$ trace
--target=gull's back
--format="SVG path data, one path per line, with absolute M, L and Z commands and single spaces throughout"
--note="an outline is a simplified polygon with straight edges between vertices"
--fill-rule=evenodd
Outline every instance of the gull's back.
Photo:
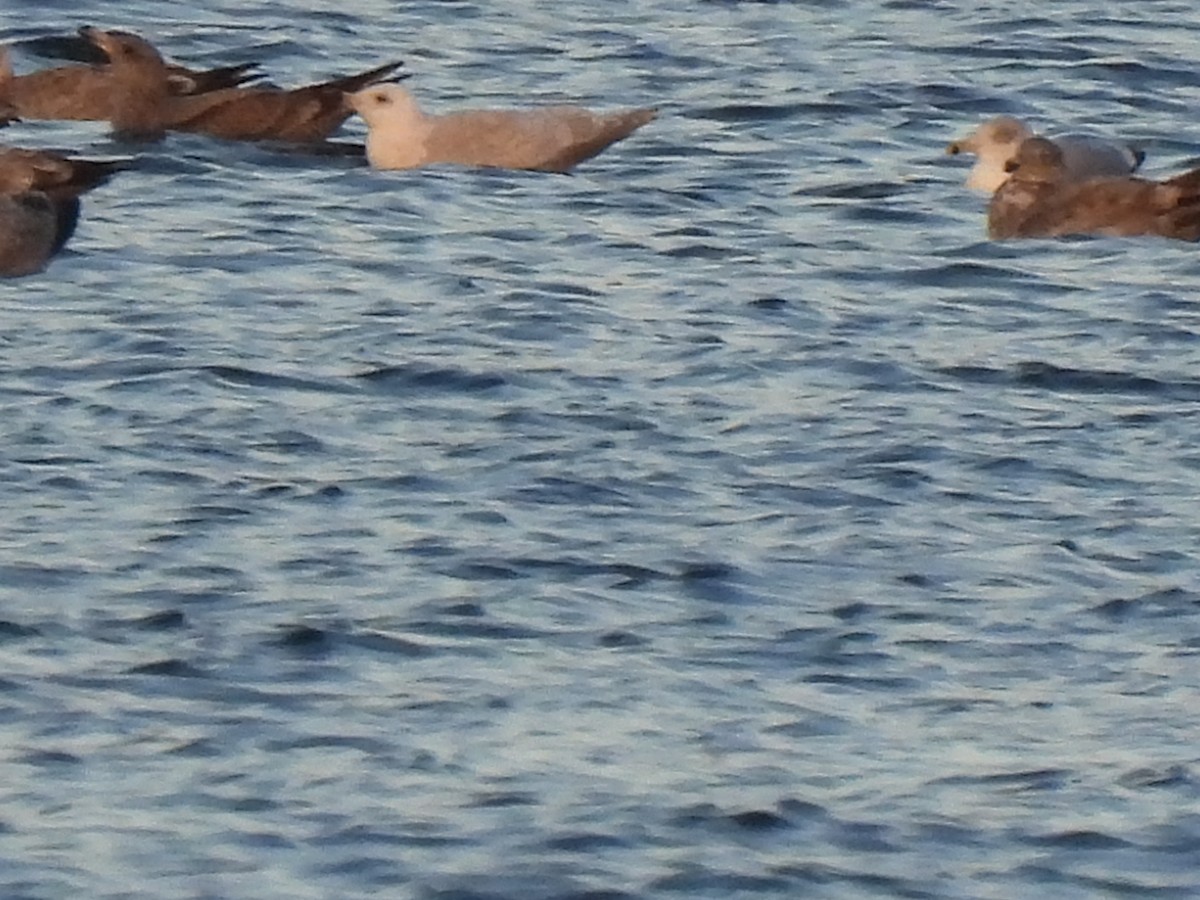
M 559 106 L 528 110 L 469 110 L 428 118 L 429 131 L 424 143 L 424 162 L 564 172 L 632 133 L 655 116 L 654 110 L 639 109 L 605 113 L 597 113 L 578 107 Z

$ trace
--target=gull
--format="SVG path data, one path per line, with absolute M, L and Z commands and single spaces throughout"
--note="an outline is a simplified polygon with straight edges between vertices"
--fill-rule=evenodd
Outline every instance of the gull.
M 997 116 L 984 122 L 968 135 L 950 143 L 945 151 L 953 156 L 962 153 L 974 154 L 977 158 L 966 182 L 968 188 L 985 193 L 994 193 L 1009 176 L 1004 167 L 1014 156 L 1024 140 L 1035 134 L 1022 120 L 1008 116 Z M 1137 170 L 1143 161 L 1145 154 L 1134 146 L 1089 135 L 1069 134 L 1051 138 L 1059 147 L 1063 155 L 1066 177 L 1072 180 L 1083 180 L 1091 177 L 1128 175 Z
M 43 269 L 47 262 L 62 246 L 74 228 L 66 215 L 61 221 L 56 208 L 43 192 L 23 191 L 12 194 L 0 193 L 0 277 L 16 277 L 32 274 Z
M 19 76 L 13 74 L 7 47 L 0 49 L 0 79 L 7 80 L 6 98 L 19 116 L 28 119 L 84 120 L 109 120 L 114 106 L 114 83 L 110 67 L 105 64 L 88 65 L 75 64 L 39 70 Z M 167 65 L 169 93 L 178 95 L 204 93 L 241 84 L 260 76 L 252 71 L 257 66 L 256 62 L 205 70 L 194 70 L 178 65 Z
M 647 107 L 597 113 L 577 106 L 556 106 L 537 109 L 467 110 L 440 115 L 423 113 L 410 92 L 398 84 L 379 84 L 349 95 L 348 104 L 363 117 L 368 127 L 367 159 L 377 169 L 401 169 L 439 163 L 559 172 L 565 172 L 637 130 L 655 117 L 656 111 Z
M 328 138 L 352 113 L 345 100 L 345 93 L 355 91 L 386 78 L 403 64 L 395 61 L 364 72 L 289 90 L 270 87 L 238 87 L 219 89 L 201 94 L 175 95 L 170 90 L 170 72 L 158 51 L 144 39 L 130 33 L 83 28 L 80 33 L 106 53 L 117 99 L 108 119 L 118 134 L 140 138 L 159 138 L 167 131 L 195 132 L 230 140 L 270 140 L 294 142 L 321 142 Z
M 50 259 L 62 249 L 76 230 L 80 209 L 80 195 L 102 184 L 118 171 L 128 167 L 129 160 L 97 160 L 69 157 L 49 151 L 17 148 L 0 148 L 0 277 L 24 276 L 42 270 Z
M 232 87 L 262 78 L 264 74 L 254 71 L 259 68 L 259 63 L 255 62 L 205 69 L 190 68 L 178 63 L 167 62 L 174 92 L 180 94 L 201 93 L 225 87 Z M 40 56 L 99 66 L 108 65 L 109 59 L 105 53 L 81 35 L 57 35 L 28 39 L 18 42 L 24 48 Z
M 1009 179 L 993 194 L 988 211 L 988 236 L 993 239 L 1079 235 L 1131 236 L 1154 235 L 1190 241 L 1200 240 L 1200 169 L 1191 170 L 1162 183 L 1130 176 L 1101 176 L 1082 181 L 1070 180 L 1065 154 L 1057 142 L 1035 136 L 1023 142 L 1014 159 L 1007 164 Z

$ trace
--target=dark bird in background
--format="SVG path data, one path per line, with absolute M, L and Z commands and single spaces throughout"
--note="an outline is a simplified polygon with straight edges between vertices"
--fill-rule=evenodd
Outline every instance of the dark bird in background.
M 352 113 L 344 95 L 381 81 L 392 75 L 403 63 L 392 62 L 361 73 L 293 89 L 266 87 L 229 87 L 198 94 L 179 95 L 170 89 L 170 72 L 160 53 L 144 39 L 132 34 L 86 27 L 79 32 L 107 55 L 115 99 L 109 120 L 117 134 L 151 140 L 169 131 L 195 132 L 230 140 L 268 140 L 304 143 L 326 141 Z
M 0 79 L 7 80 L 6 97 L 18 116 L 28 119 L 83 120 L 110 120 L 113 114 L 117 89 L 107 57 L 97 49 L 92 52 L 99 59 L 93 64 L 80 63 L 39 70 L 23 75 L 14 75 L 7 48 L 0 48 Z M 260 77 L 256 62 L 209 69 L 190 69 L 181 65 L 165 64 L 168 94 L 182 96 L 206 93 L 234 87 Z M 75 38 L 90 48 L 91 43 Z

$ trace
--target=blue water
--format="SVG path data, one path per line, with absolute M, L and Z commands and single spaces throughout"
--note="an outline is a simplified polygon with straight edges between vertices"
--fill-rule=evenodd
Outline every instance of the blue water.
M 1200 155 L 1195 57 L 1200 14 L 1188 4 L 767 3 L 353 3 L 156 3 L 55 0 L 0 14 L 3 41 L 93 24 L 141 31 L 178 59 L 216 64 L 258 59 L 285 85 L 403 58 L 429 108 L 559 102 L 659 106 L 660 119 L 567 177 L 492 171 L 373 172 L 358 164 L 177 135 L 149 148 L 117 144 L 95 123 L 24 123 L 7 130 L 7 142 L 140 157 L 138 167 L 88 196 L 78 236 L 44 275 L 0 284 L 0 898 L 59 898 L 846 898 L 1187 897 L 1200 895 L 1200 560 L 1200 260 L 1195 247 L 1156 240 L 983 241 L 983 200 L 962 188 L 966 164 L 942 148 L 993 113 L 1026 115 L 1043 128 L 1114 132 L 1144 145 L 1150 175 L 1179 171 Z

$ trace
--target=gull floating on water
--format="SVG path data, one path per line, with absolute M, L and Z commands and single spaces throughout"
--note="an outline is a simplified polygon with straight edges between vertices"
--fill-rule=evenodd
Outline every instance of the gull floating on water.
M 1200 240 L 1200 168 L 1161 182 L 1126 176 L 1103 176 L 1083 181 L 1070 180 L 1064 151 L 1055 141 L 1035 136 L 1022 143 L 1014 159 L 1008 163 L 1009 179 L 993 194 L 988 211 L 988 234 L 990 238 L 1050 237 L 1086 234 L 1112 236 L 1156 235 L 1190 241 Z
M 116 90 L 110 65 L 104 64 L 89 65 L 75 64 L 39 70 L 20 76 L 14 75 L 7 48 L 0 48 L 0 80 L 2 95 L 21 117 L 28 119 L 85 120 L 107 120 L 111 118 L 115 104 Z M 239 85 L 260 76 L 252 71 L 258 64 L 249 63 L 206 70 L 195 70 L 171 64 L 166 65 L 169 93 L 176 95 L 199 94 Z
M 598 113 L 576 106 L 556 106 L 537 109 L 505 110 L 467 110 L 440 115 L 423 113 L 409 91 L 397 84 L 380 84 L 360 91 L 347 98 L 350 105 L 362 116 L 368 126 L 367 157 L 372 166 L 379 169 L 401 169 L 441 163 L 475 166 L 565 172 L 633 132 L 656 117 L 654 109 L 640 108 Z
M 21 276 L 40 271 L 53 256 L 58 253 L 74 233 L 79 217 L 80 195 L 105 182 L 116 172 L 129 166 L 127 160 L 94 160 L 68 157 L 47 151 L 0 147 L 0 276 Z
M 204 69 L 190 68 L 179 63 L 167 62 L 174 92 L 179 94 L 202 93 L 226 87 L 235 87 L 264 77 L 262 72 L 256 71 L 261 64 L 254 62 Z M 15 42 L 25 49 L 40 56 L 105 67 L 110 61 L 106 53 L 78 33 L 74 35 L 56 35 L 27 39 Z
M 178 95 L 171 92 L 169 71 L 159 52 L 143 38 L 127 33 L 85 28 L 80 33 L 106 53 L 117 97 L 109 119 L 116 133 L 143 138 L 155 138 L 170 130 L 196 132 L 231 140 L 270 140 L 294 142 L 323 142 L 352 114 L 344 95 L 391 76 L 403 63 L 395 61 L 361 73 L 289 90 L 267 87 L 237 87 L 220 89 L 201 94 Z
M 985 193 L 994 193 L 1009 177 L 1004 165 L 1014 158 L 1023 141 L 1034 136 L 1034 132 L 1022 120 L 1009 116 L 997 116 L 984 122 L 968 135 L 949 144 L 946 152 L 953 155 L 962 153 L 975 154 L 976 161 L 968 176 L 966 187 Z M 1093 177 L 1128 175 L 1137 170 L 1144 159 L 1144 153 L 1131 145 L 1082 134 L 1069 134 L 1050 138 L 1061 150 L 1065 166 L 1064 177 L 1078 181 Z

